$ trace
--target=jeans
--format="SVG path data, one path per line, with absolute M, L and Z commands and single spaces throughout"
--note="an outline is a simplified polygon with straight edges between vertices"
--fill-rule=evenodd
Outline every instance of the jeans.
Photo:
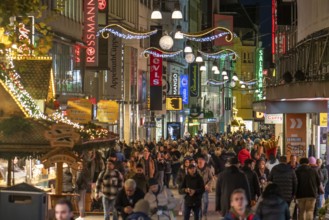
M 104 211 L 104 220 L 110 220 L 110 211 L 112 211 L 113 216 L 113 220 L 118 220 L 118 216 L 117 211 L 114 206 L 115 204 L 115 199 L 109 200 L 111 199 L 109 199 L 104 196 L 103 195 L 102 199 Z
M 86 194 L 86 190 L 80 190 L 78 191 L 79 195 L 79 199 L 78 204 L 80 217 L 84 217 L 85 215 L 85 210 Z
M 166 188 L 169 188 L 170 179 L 171 173 L 166 173 L 164 179 L 164 185 L 168 187 Z
M 184 208 L 184 220 L 189 220 L 190 218 L 190 214 L 192 209 L 194 213 L 194 220 L 198 220 L 201 219 L 201 207 L 199 206 L 187 206 L 185 203 Z
M 313 219 L 314 210 L 315 206 L 316 200 L 315 198 L 300 198 L 302 199 L 297 199 L 299 210 L 299 215 L 298 219 L 300 220 L 304 220 Z
M 324 198 L 324 194 L 320 194 L 319 196 L 318 194 L 317 201 L 317 207 L 319 210 L 322 206 Z
M 202 215 L 205 216 L 207 215 L 209 200 L 209 192 L 207 191 L 205 191 L 202 196 Z

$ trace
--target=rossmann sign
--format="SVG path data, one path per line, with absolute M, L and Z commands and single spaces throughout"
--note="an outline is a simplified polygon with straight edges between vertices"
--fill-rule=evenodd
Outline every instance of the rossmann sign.
M 84 0 L 84 31 L 83 38 L 86 45 L 87 46 L 86 51 L 86 66 L 89 67 L 93 67 L 98 66 L 98 40 L 96 34 L 97 34 L 98 24 L 98 0 Z

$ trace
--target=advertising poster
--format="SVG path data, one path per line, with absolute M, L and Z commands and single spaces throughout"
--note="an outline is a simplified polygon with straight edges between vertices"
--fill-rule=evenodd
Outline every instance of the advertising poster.
M 76 99 L 74 100 L 69 100 L 68 102 L 67 117 L 73 122 L 81 124 L 86 124 L 90 122 L 92 117 L 92 102 L 91 104 L 90 100 L 84 99 Z
M 181 123 L 179 122 L 167 122 L 167 139 L 170 138 L 173 140 L 177 140 L 181 138 Z
M 306 149 L 306 114 L 286 114 L 286 155 L 288 159 L 292 155 L 296 155 L 298 158 L 305 157 L 307 152 Z
M 118 121 L 119 115 L 119 104 L 115 101 L 104 100 L 100 100 L 97 105 L 97 114 L 96 119 L 101 122 L 110 123 L 114 123 Z
M 189 103 L 189 95 L 188 80 L 188 76 L 187 74 L 184 74 L 180 75 L 180 94 L 182 98 L 182 102 L 185 106 L 186 105 Z
M 193 97 L 198 97 L 199 93 L 199 79 L 198 68 L 198 64 L 194 63 L 192 63 L 189 68 L 189 78 L 190 96 Z

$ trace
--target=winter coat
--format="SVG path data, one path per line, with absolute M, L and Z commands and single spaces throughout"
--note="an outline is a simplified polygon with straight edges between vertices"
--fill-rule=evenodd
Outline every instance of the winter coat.
M 117 194 L 118 194 L 119 190 L 121 190 L 123 186 L 123 177 L 121 173 L 117 170 L 116 169 L 110 170 L 106 169 L 106 170 L 101 172 L 98 177 L 97 179 L 96 186 L 96 191 L 98 194 L 101 190 L 105 197 L 111 200 L 115 199 Z
M 136 189 L 134 194 L 130 197 L 127 196 L 125 192 L 125 190 L 124 188 L 119 191 L 115 200 L 115 208 L 116 208 L 118 212 L 120 212 L 123 219 L 123 220 L 127 219 L 128 215 L 128 214 L 124 212 L 124 208 L 128 206 L 131 206 L 133 209 L 135 205 L 139 200 L 144 198 L 144 193 L 141 189 L 137 188 Z
M 240 219 L 235 212 L 231 209 L 224 217 L 224 220 L 240 220 Z M 260 220 L 260 218 L 249 210 L 246 210 L 246 212 L 250 212 L 245 214 L 246 216 L 245 220 Z
M 187 168 L 185 169 L 184 165 L 182 165 L 179 170 L 177 176 L 176 181 L 178 185 L 181 185 L 188 171 L 187 172 Z
M 230 197 L 233 191 L 240 188 L 244 189 L 247 195 L 247 199 L 249 204 L 250 204 L 250 190 L 248 180 L 246 175 L 240 170 L 235 166 L 233 165 L 234 166 L 227 167 L 224 171 L 220 173 L 217 180 L 216 191 L 216 211 L 220 211 L 224 214 L 225 214 L 229 211 L 230 205 Z
M 141 189 L 145 194 L 148 190 L 148 182 L 146 176 L 143 174 L 136 174 L 131 178 L 134 180 L 135 180 L 137 187 L 137 188 Z
M 279 186 L 281 194 L 283 198 L 286 202 L 290 203 L 292 199 L 296 193 L 297 189 L 297 178 L 295 173 L 288 164 L 283 163 L 277 164 L 279 165 L 274 166 L 269 175 L 268 180 L 272 182 L 277 184 Z
M 243 149 L 239 151 L 238 155 L 238 159 L 241 164 L 244 165 L 245 160 L 250 159 L 251 159 L 251 157 L 250 153 L 247 149 Z
M 89 170 L 85 168 L 83 168 L 83 170 L 77 172 L 76 184 L 77 190 L 87 190 L 91 185 L 91 179 Z
M 196 172 L 192 177 L 190 174 L 188 174 L 186 175 L 182 183 L 179 188 L 180 195 L 181 194 L 185 194 L 184 200 L 186 205 L 192 207 L 192 206 L 201 207 L 201 204 L 202 196 L 205 190 L 205 187 L 204 182 L 201 176 Z M 195 190 L 195 193 L 191 196 L 187 193 L 185 191 L 187 188 Z
M 244 166 L 242 169 L 242 170 L 245 174 L 247 177 L 250 189 L 250 192 L 251 200 L 256 200 L 256 194 L 259 197 L 261 193 L 260 185 L 258 179 L 258 177 L 255 171 L 251 170 L 251 168 L 249 167 Z
M 150 155 L 147 161 L 144 157 L 139 160 L 139 164 L 140 163 L 143 165 L 145 173 L 145 176 L 148 176 L 150 178 L 154 178 L 155 176 L 156 166 L 155 162 L 151 156 Z M 148 163 L 148 169 L 146 169 L 147 165 L 146 163 Z
M 214 154 L 212 154 L 211 157 L 211 163 L 215 170 L 215 175 L 217 175 L 224 170 L 225 166 L 225 157 L 224 159 L 222 155 L 219 156 L 219 157 Z
M 286 201 L 282 198 L 276 195 L 272 195 L 266 198 L 263 198 L 258 207 L 256 211 L 256 213 L 259 217 L 260 219 L 265 220 L 290 220 L 290 214 L 288 205 Z
M 316 198 L 318 194 L 318 190 L 320 185 L 320 179 L 316 171 L 309 166 L 307 165 L 301 165 L 295 170 L 296 174 L 298 183 L 297 187 L 296 198 Z
M 63 173 L 62 189 L 62 192 L 73 192 L 72 174 L 69 170 L 64 172 Z
M 202 169 L 197 168 L 197 171 L 203 179 L 205 186 L 206 184 L 209 188 L 210 190 L 212 187 L 213 177 L 211 169 L 205 164 L 204 168 Z
M 151 215 L 151 219 L 154 220 L 170 220 L 170 215 L 169 211 L 173 210 L 176 206 L 177 205 L 177 201 L 174 197 L 173 193 L 167 188 L 165 186 L 161 188 L 160 188 L 158 193 L 157 194 L 153 193 L 150 189 L 145 195 L 144 199 L 148 201 L 150 205 Z M 156 211 L 158 210 L 162 210 L 162 215 L 158 216 Z

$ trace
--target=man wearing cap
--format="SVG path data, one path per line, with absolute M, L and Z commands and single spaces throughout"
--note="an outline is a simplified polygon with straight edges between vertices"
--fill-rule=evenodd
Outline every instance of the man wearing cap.
M 244 190 L 245 190 L 247 197 L 248 204 L 250 204 L 250 190 L 248 180 L 246 176 L 239 168 L 239 162 L 237 158 L 233 157 L 228 160 L 227 165 L 223 172 L 220 173 L 217 180 L 216 191 L 216 211 L 220 212 L 223 216 L 229 211 L 230 205 L 230 197 L 233 191 L 240 188 Z
M 188 167 L 188 172 L 179 188 L 179 192 L 182 194 L 185 194 L 184 218 L 184 220 L 189 220 L 191 211 L 192 209 L 194 213 L 194 218 L 195 220 L 199 220 L 201 218 L 201 214 L 202 196 L 205 190 L 205 187 L 204 182 L 201 176 L 197 172 L 196 165 L 191 163 Z
M 99 175 L 96 184 L 96 199 L 99 199 L 100 195 L 99 194 L 101 190 L 103 195 L 102 198 L 103 205 L 104 211 L 104 220 L 109 220 L 110 218 L 110 210 L 112 210 L 113 216 L 113 220 L 117 220 L 118 219 L 117 212 L 114 206 L 115 202 L 115 199 L 118 193 L 122 188 L 123 184 L 123 177 L 121 173 L 116 169 L 115 168 L 115 161 L 111 160 L 107 160 L 107 163 L 106 170 L 102 171 Z
M 209 200 L 209 193 L 211 190 L 212 189 L 213 175 L 210 169 L 206 164 L 206 160 L 204 155 L 201 156 L 200 155 L 197 161 L 197 170 L 203 179 L 205 187 L 205 190 L 202 197 L 202 216 L 206 217 L 207 215 Z
M 158 183 L 157 179 L 153 178 L 149 179 L 149 190 L 146 194 L 144 198 L 145 199 L 149 202 L 151 211 L 151 218 L 154 220 L 170 220 L 170 213 L 176 206 L 177 202 L 172 192 L 165 186 L 161 187 Z

